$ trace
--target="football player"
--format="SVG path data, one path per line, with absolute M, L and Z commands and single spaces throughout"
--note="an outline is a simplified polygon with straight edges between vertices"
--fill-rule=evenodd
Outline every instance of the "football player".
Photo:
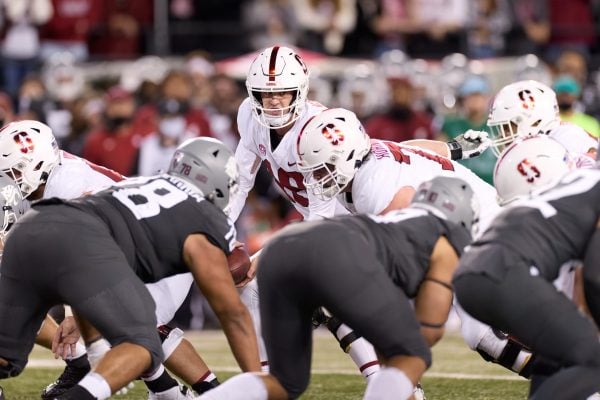
M 32 201 L 54 197 L 65 199 L 72 199 L 93 193 L 124 179 L 122 175 L 58 149 L 55 138 L 50 128 L 41 122 L 30 120 L 24 120 L 8 124 L 0 132 L 0 148 L 3 154 L 0 158 L 0 170 L 14 179 L 26 199 Z M 172 328 L 166 325 L 172 319 L 175 312 L 184 300 L 192 280 L 182 275 L 147 285 L 157 305 L 157 318 L 168 367 L 200 393 L 215 386 L 219 382 L 187 340 L 183 339 L 181 330 Z M 63 374 L 43 391 L 42 398 L 52 399 L 64 392 L 77 383 L 90 369 L 85 348 L 78 342 L 66 348 L 65 358 L 67 366 Z M 186 391 L 163 369 L 153 376 L 143 378 L 149 389 L 151 400 L 159 392 L 163 398 L 175 399 L 184 396 L 180 393 Z M 56 323 L 48 316 L 38 334 L 37 343 L 50 349 L 57 330 Z M 110 348 L 104 339 L 98 338 L 87 338 L 88 342 L 89 356 L 94 365 Z M 64 328 L 60 327 L 58 332 L 59 336 Z
M 383 140 L 371 139 L 354 113 L 345 109 L 337 108 L 327 110 L 312 118 L 302 129 L 297 139 L 296 155 L 299 168 L 305 175 L 304 184 L 313 195 L 324 200 L 335 198 L 353 213 L 382 214 L 408 206 L 418 186 L 425 181 L 443 173 L 457 176 L 468 182 L 473 189 L 482 206 L 480 219 L 486 220 L 498 207 L 496 200 L 496 192 L 493 187 L 482 180 L 465 167 L 452 160 L 421 148 Z
M 488 119 L 488 125 L 492 128 L 493 150 L 499 156 L 494 173 L 494 182 L 499 194 L 500 204 L 505 204 L 559 178 L 568 170 L 574 168 L 589 168 L 593 166 L 598 142 L 578 126 L 560 121 L 556 96 L 552 89 L 538 81 L 526 80 L 510 84 L 501 89 L 494 99 Z M 506 335 L 475 320 L 460 308 L 456 308 L 461 320 L 461 332 L 465 341 L 471 349 L 478 351 L 486 360 L 495 362 L 528 378 L 531 373 L 532 359 L 530 351 Z M 573 261 L 564 266 L 562 277 L 572 286 L 574 274 L 567 271 L 577 272 Z M 522 141 L 518 139 L 537 137 L 543 138 Z M 482 231 L 488 226 L 481 225 Z M 548 137 L 554 140 L 543 140 Z
M 561 121 L 555 92 L 549 87 L 539 82 L 532 80 L 525 80 L 509 84 L 502 88 L 496 95 L 492 103 L 487 123 L 491 130 L 493 143 L 492 149 L 498 157 L 505 148 L 517 138 L 529 137 L 541 134 L 547 135 L 554 139 L 564 146 L 573 157 L 577 157 L 578 167 L 593 165 L 598 145 L 598 140 L 576 125 Z
M 533 196 L 513 202 L 498 216 L 480 238 L 473 243 L 460 260 L 460 265 L 453 281 L 458 301 L 465 310 L 475 318 L 514 336 L 516 340 L 530 348 L 545 365 L 554 364 L 556 368 L 540 370 L 533 362 L 530 399 L 578 399 L 585 398 L 600 390 L 600 345 L 597 328 L 592 321 L 582 314 L 574 303 L 556 290 L 552 283 L 558 276 L 562 265 L 569 260 L 580 259 L 584 260 L 582 270 L 585 298 L 594 321 L 600 325 L 600 260 L 597 255 L 600 244 L 600 169 L 576 169 L 563 177 L 555 187 L 538 192 Z
M 156 282 L 166 277 L 189 272 L 217 314 L 239 365 L 245 371 L 260 371 L 255 335 L 250 316 L 235 288 L 226 260 L 235 243 L 235 229 L 223 212 L 229 201 L 229 194 L 236 189 L 238 177 L 234 156 L 223 143 L 211 138 L 196 138 L 183 143 L 175 153 L 167 174 L 123 181 L 99 193 L 69 201 L 54 198 L 36 202 L 28 213 L 15 224 L 7 238 L 4 250 L 0 280 L 0 356 L 0 377 L 5 378 L 19 374 L 25 366 L 36 332 L 48 309 L 55 304 L 69 304 L 74 310 L 84 338 L 100 333 L 113 345 L 93 371 L 57 399 L 104 399 L 143 373 L 151 375 L 163 361 L 163 351 L 156 327 L 155 303 L 144 283 Z
M 356 332 L 373 344 L 378 352 L 384 368 L 368 382 L 364 399 L 412 399 L 413 388 L 431 363 L 430 347 L 440 339 L 452 302 L 451 278 L 464 248 L 472 240 L 470 231 L 478 207 L 472 190 L 466 182 L 454 177 L 439 176 L 421 185 L 408 208 L 391 212 L 383 216 L 344 216 L 326 220 L 300 223 L 287 227 L 266 246 L 259 261 L 258 280 L 261 293 L 261 313 L 263 329 L 270 358 L 270 375 L 242 374 L 229 380 L 217 388 L 202 395 L 200 399 L 258 400 L 298 398 L 309 384 L 312 341 L 311 316 L 318 307 L 324 307 L 354 328 Z M 335 281 L 334 288 L 329 283 Z
M 235 155 L 240 171 L 240 190 L 232 199 L 229 215 L 235 221 L 241 212 L 247 196 L 253 185 L 259 166 L 263 162 L 279 188 L 305 219 L 315 219 L 348 213 L 338 202 L 319 198 L 306 191 L 303 180 L 303 175 L 299 170 L 295 155 L 296 143 L 301 128 L 312 118 L 326 109 L 322 104 L 307 100 L 309 72 L 300 55 L 290 48 L 282 46 L 272 46 L 261 51 L 250 66 L 246 82 L 248 96 L 238 110 L 237 124 L 240 135 L 240 140 Z M 379 369 L 377 358 L 371 346 L 345 326 L 337 322 L 328 326 L 340 343 L 341 347 L 349 354 L 366 379 Z M 467 158 L 478 155 L 490 144 L 484 133 L 472 131 L 449 144 L 431 141 L 415 141 L 414 144 L 430 147 L 447 155 L 451 153 L 454 157 Z M 260 338 L 260 319 L 258 313 L 258 294 L 253 276 L 256 268 L 250 268 L 247 281 L 242 283 L 242 298 L 253 314 L 256 329 Z M 267 371 L 267 356 L 261 341 L 261 359 Z

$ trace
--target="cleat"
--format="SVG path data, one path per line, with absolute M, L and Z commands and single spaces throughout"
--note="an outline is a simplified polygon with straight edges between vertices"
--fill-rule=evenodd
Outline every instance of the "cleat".
M 154 392 L 148 392 L 148 400 L 177 400 L 194 399 L 195 397 L 192 391 L 187 386 L 182 385 L 176 386 L 162 392 L 152 393 Z
M 61 395 L 76 385 L 91 369 L 88 363 L 84 366 L 76 367 L 72 361 L 67 361 L 66 366 L 62 374 L 57 379 L 57 380 L 50 384 L 42 391 L 41 398 L 45 400 L 51 400 Z M 0 400 L 2 400 L 1 396 Z
M 413 396 L 414 400 L 426 400 L 425 394 L 423 389 L 420 383 L 417 383 L 417 384 L 414 389 L 413 394 Z

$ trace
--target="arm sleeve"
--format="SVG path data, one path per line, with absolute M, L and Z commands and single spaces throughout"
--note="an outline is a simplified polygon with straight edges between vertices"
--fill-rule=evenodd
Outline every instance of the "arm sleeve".
M 229 216 L 233 221 L 237 220 L 243 208 L 249 192 L 253 187 L 260 162 L 260 157 L 251 150 L 250 150 L 242 137 L 237 147 L 235 154 L 235 158 L 239 169 L 240 177 L 239 189 L 232 198 L 230 202 L 230 209 Z

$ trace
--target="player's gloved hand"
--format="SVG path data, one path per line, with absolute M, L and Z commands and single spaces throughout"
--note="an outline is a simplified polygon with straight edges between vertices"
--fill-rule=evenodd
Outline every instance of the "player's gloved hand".
M 450 151 L 451 160 L 469 159 L 480 155 L 490 146 L 492 142 L 487 132 L 474 130 L 469 130 L 447 143 Z

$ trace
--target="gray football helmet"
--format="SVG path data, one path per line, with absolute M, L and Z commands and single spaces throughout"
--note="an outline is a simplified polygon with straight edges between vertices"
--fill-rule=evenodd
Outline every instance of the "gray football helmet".
M 8 232 L 14 224 L 25 212 L 28 208 L 28 203 L 23 198 L 23 194 L 12 178 L 0 172 L 0 205 L 2 208 L 2 226 L 0 232 L 0 239 L 3 243 Z
M 464 227 L 471 232 L 476 225 L 479 215 L 479 205 L 476 196 L 468 183 L 460 178 L 441 175 L 422 183 L 418 188 L 411 202 L 411 207 L 427 209 L 436 215 Z
M 167 174 L 181 178 L 198 189 L 206 199 L 210 201 L 227 213 L 230 199 L 238 191 L 239 174 L 236 162 L 232 151 L 227 148 L 225 144 L 216 139 L 207 137 L 196 137 L 183 142 L 176 150 L 171 160 Z

